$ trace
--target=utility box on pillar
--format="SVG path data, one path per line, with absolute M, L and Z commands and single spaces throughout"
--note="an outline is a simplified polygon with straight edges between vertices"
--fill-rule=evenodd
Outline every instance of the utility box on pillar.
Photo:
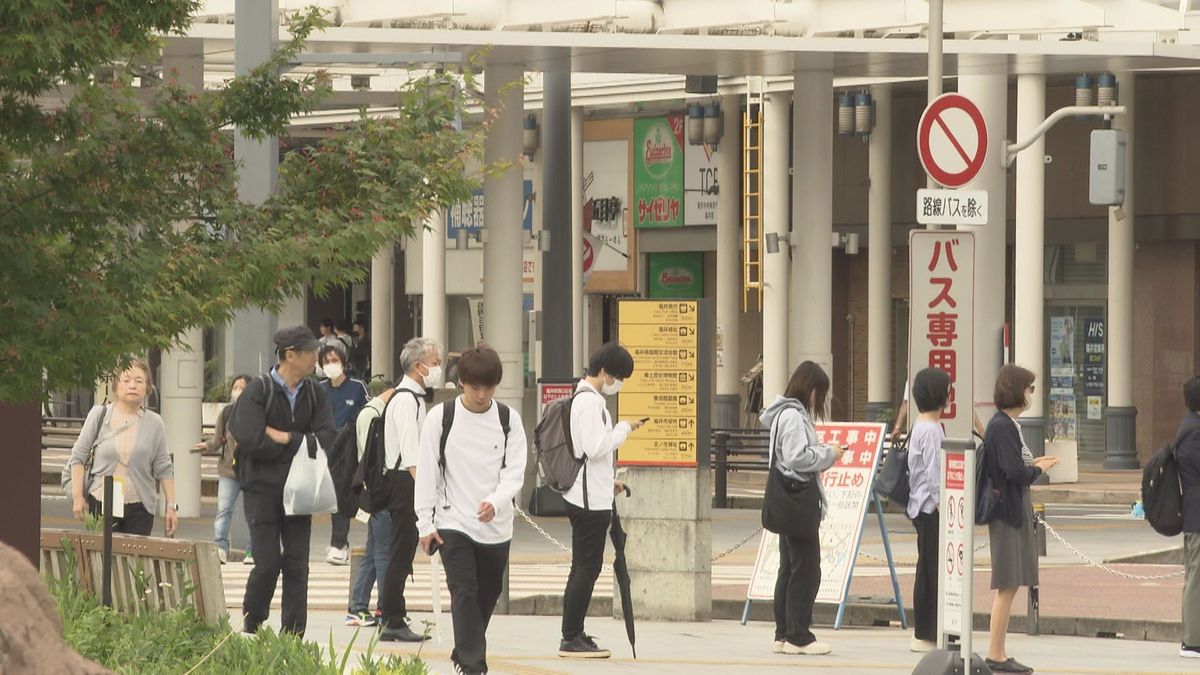
M 1113 206 L 1123 204 L 1125 197 L 1126 137 L 1124 131 L 1113 129 L 1100 129 L 1092 131 L 1090 141 L 1089 182 L 1089 200 L 1091 204 Z

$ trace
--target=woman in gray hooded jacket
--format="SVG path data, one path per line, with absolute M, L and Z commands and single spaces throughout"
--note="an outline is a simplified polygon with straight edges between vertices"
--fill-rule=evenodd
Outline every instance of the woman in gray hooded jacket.
M 772 471 L 778 469 L 786 478 L 801 482 L 815 481 L 820 491 L 820 506 L 823 518 L 826 508 L 826 500 L 819 473 L 829 468 L 839 460 L 845 448 L 819 443 L 813 421 L 813 415 L 823 418 L 830 381 L 823 369 L 814 362 L 804 361 L 792 374 L 784 396 L 777 397 L 763 412 L 760 418 L 763 425 L 771 429 L 771 452 Z M 775 653 L 812 655 L 827 654 L 832 650 L 828 644 L 817 641 L 811 629 L 813 607 L 821 579 L 819 531 L 813 531 L 810 536 L 779 535 L 779 567 L 774 595 L 775 633 L 773 649 Z

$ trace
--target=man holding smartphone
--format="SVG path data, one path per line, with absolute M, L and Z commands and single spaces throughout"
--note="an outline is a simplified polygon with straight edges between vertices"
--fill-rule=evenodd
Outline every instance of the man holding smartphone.
M 622 421 L 613 426 L 604 397 L 616 395 L 635 368 L 633 358 L 627 350 L 615 343 L 607 343 L 591 356 L 585 377 L 578 383 L 570 411 L 571 440 L 577 457 L 587 460 L 575 484 L 565 492 L 566 510 L 572 526 L 572 563 L 564 595 L 564 606 L 559 656 L 566 658 L 609 658 L 610 651 L 599 647 L 584 631 L 584 623 L 596 580 L 601 570 L 606 538 L 611 520 L 614 496 L 625 488 L 615 477 L 616 451 L 630 433 L 643 425 L 649 418 L 633 421 Z

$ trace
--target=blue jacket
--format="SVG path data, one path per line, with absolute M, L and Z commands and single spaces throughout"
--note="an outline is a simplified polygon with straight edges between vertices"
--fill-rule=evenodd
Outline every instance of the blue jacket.
M 340 386 L 333 386 L 330 380 L 322 380 L 320 384 L 327 394 L 332 409 L 335 430 L 340 431 L 347 424 L 354 422 L 370 397 L 365 383 L 357 379 L 346 377 Z

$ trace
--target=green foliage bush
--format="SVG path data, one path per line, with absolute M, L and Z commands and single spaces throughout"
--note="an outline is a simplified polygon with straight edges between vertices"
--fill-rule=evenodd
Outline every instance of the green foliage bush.
M 62 618 L 66 642 L 81 655 L 117 673 L 190 673 L 218 675 L 233 673 L 264 675 L 271 673 L 300 673 L 318 675 L 340 675 L 344 673 L 392 675 L 425 675 L 430 672 L 419 656 L 390 655 L 381 659 L 374 656 L 375 638 L 371 640 L 366 653 L 359 655 L 357 664 L 351 662 L 354 639 L 341 654 L 330 641 L 326 648 L 290 634 L 278 634 L 264 627 L 255 637 L 245 637 L 224 618 L 215 627 L 200 620 L 192 607 L 165 611 L 146 610 L 139 614 L 123 614 L 102 606 L 97 598 L 81 589 L 73 577 L 59 581 L 50 581 L 50 590 Z

